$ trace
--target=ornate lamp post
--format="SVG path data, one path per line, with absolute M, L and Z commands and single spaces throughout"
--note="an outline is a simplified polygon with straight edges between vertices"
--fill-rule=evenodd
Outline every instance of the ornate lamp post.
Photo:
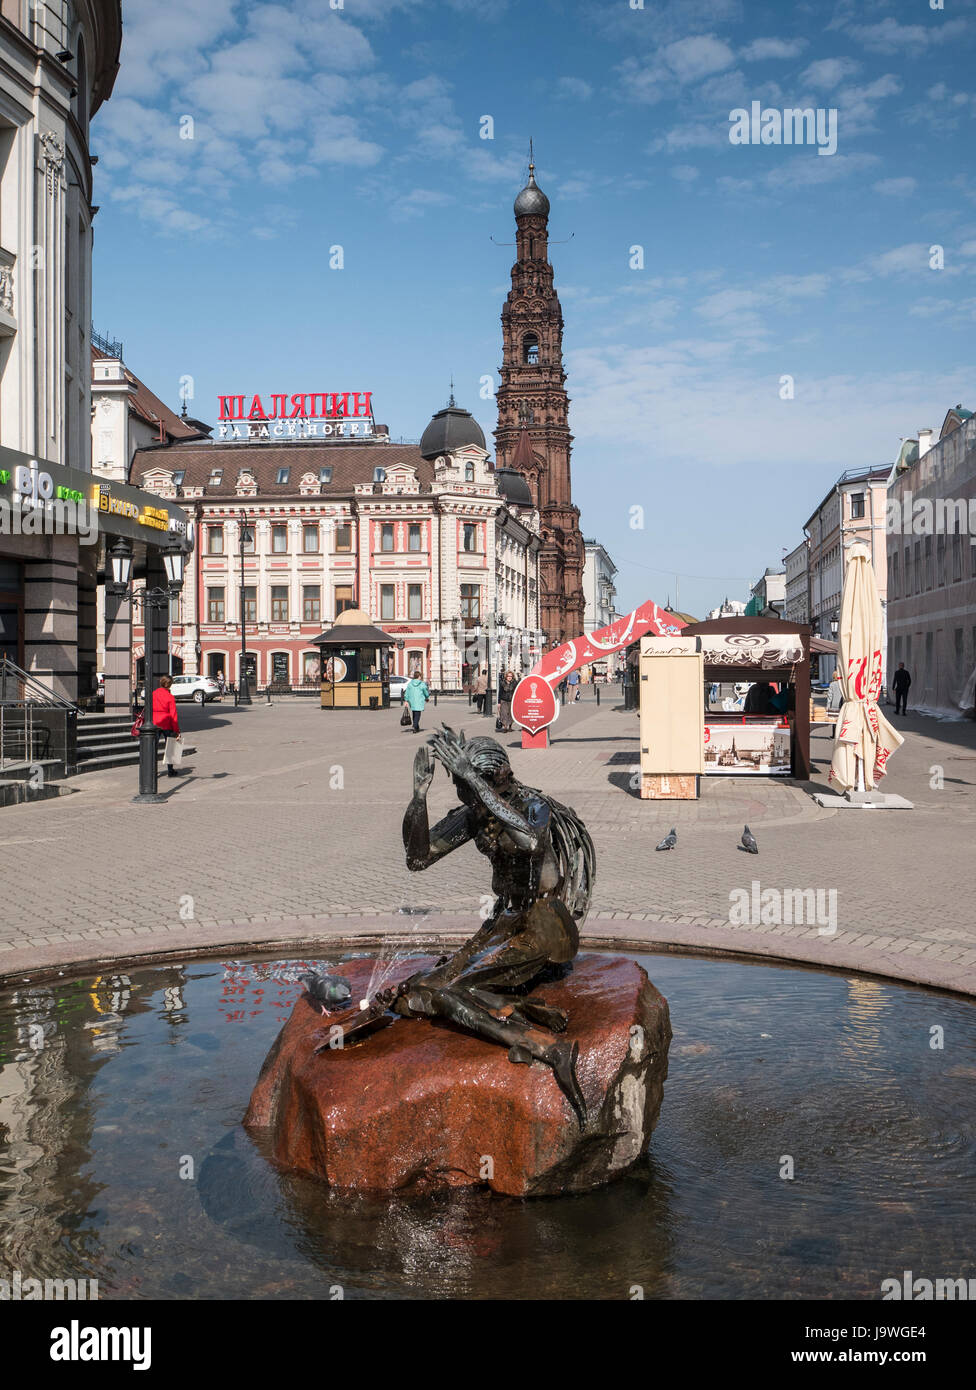
M 138 804 L 165 801 L 158 793 L 157 770 L 157 729 L 153 723 L 152 707 L 155 684 L 154 639 L 157 613 L 168 609 L 172 598 L 178 595 L 183 586 L 185 554 L 178 542 L 173 542 L 161 551 L 167 579 L 167 587 L 146 588 L 141 595 L 131 595 L 132 604 L 142 603 L 145 640 L 144 720 L 140 735 L 139 760 L 139 792 L 132 800 Z M 105 584 L 108 592 L 120 598 L 128 594 L 132 562 L 132 546 L 120 537 L 110 551 L 113 578 Z
M 247 545 L 253 545 L 254 535 L 248 526 L 246 511 L 242 507 L 239 511 L 239 540 L 241 571 L 240 605 L 241 647 L 238 703 L 248 705 L 252 703 L 249 687 L 246 659 L 245 587 L 245 553 Z

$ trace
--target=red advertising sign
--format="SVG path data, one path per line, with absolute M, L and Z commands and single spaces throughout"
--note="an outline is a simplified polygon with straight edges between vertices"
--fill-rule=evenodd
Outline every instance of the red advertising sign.
M 287 393 L 269 394 L 267 407 L 259 394 L 251 397 L 249 406 L 245 410 L 245 395 L 219 395 L 219 420 L 330 419 L 340 419 L 371 416 L 371 392 L 345 392 Z
M 552 723 L 556 716 L 556 700 L 552 687 L 546 680 L 534 675 L 529 675 L 521 679 L 512 694 L 511 711 L 514 722 L 531 734 L 535 734 Z

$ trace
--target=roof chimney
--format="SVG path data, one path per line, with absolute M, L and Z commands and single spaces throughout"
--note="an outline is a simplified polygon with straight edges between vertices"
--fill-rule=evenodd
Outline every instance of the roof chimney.
M 933 437 L 933 430 L 930 428 L 918 429 L 919 458 L 921 459 L 932 447 Z

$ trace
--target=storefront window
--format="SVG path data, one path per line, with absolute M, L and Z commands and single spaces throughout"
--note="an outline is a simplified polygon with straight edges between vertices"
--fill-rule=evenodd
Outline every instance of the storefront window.
M 289 665 L 289 654 L 282 652 L 271 653 L 271 679 L 273 684 L 280 685 L 288 685 L 290 680 Z

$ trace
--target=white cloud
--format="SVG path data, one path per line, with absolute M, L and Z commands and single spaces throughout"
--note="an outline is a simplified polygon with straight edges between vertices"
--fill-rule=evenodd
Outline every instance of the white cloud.
M 867 48 L 882 53 L 894 53 L 900 51 L 915 53 L 928 48 L 950 42 L 963 36 L 967 30 L 966 20 L 937 18 L 929 25 L 914 24 L 904 25 L 889 16 L 878 22 L 870 25 L 850 25 L 847 29 L 848 33 Z
M 578 100 L 587 101 L 592 97 L 593 91 L 592 85 L 584 80 L 573 76 L 564 76 L 559 79 L 557 85 L 558 96 L 572 100 Z
M 885 196 L 902 197 L 907 196 L 914 192 L 917 186 L 917 182 L 912 176 L 890 178 L 878 181 L 873 186 L 873 190 Z
M 860 70 L 861 64 L 854 60 L 844 57 L 817 60 L 810 64 L 802 74 L 800 80 L 814 87 L 830 90 L 854 75 Z
M 698 179 L 700 175 L 699 169 L 693 166 L 687 165 L 677 165 L 670 170 L 672 177 L 681 182 L 686 183 L 691 183 Z
M 734 62 L 734 54 L 728 44 L 712 35 L 686 37 L 669 45 L 663 51 L 664 61 L 681 82 L 694 81 L 731 66 Z
M 759 38 L 752 41 L 741 50 L 739 56 L 745 61 L 762 61 L 772 59 L 788 59 L 798 56 L 807 46 L 807 40 L 800 38 L 786 40 L 779 38 Z

